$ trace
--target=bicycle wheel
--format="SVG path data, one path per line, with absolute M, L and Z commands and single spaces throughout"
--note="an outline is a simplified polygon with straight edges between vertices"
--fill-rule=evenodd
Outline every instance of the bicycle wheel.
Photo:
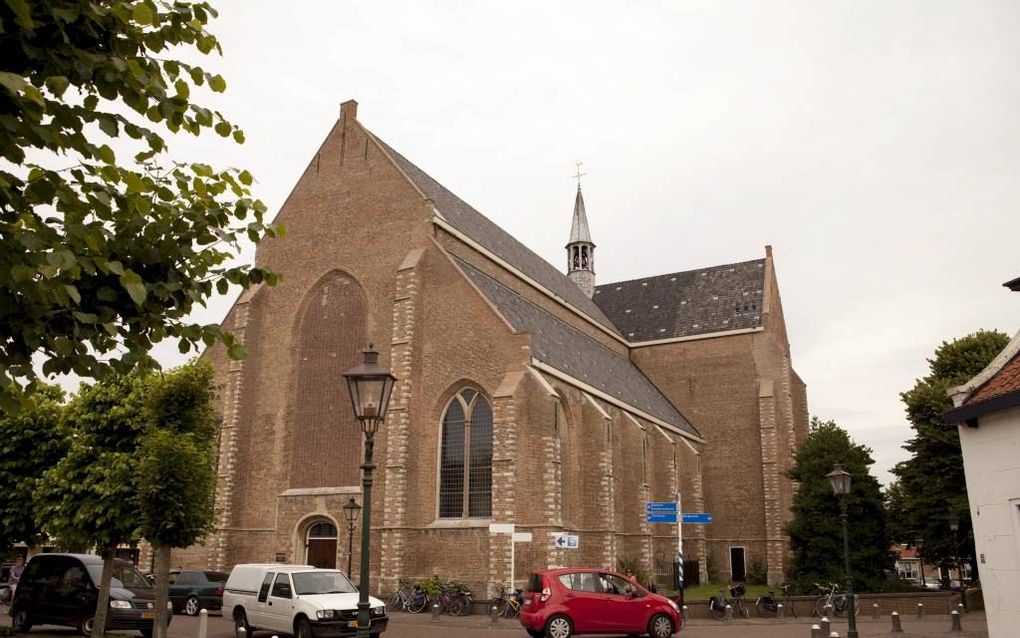
M 826 605 L 828 600 L 827 596 L 822 595 L 815 602 L 812 614 L 813 617 L 822 617 L 824 614 L 824 609 Z
M 447 610 L 451 615 L 458 616 L 464 615 L 464 603 L 461 599 L 457 598 L 452 598 L 449 602 L 447 606 Z
M 428 596 L 424 592 L 420 592 L 416 595 L 413 595 L 407 602 L 406 609 L 409 613 L 416 614 L 421 612 L 428 606 L 429 600 Z
M 749 618 L 750 614 L 749 613 L 749 609 L 744 598 L 738 599 L 739 605 L 740 614 L 745 618 Z
M 782 603 L 786 614 L 791 615 L 795 618 L 797 617 L 796 609 L 794 603 L 791 598 L 787 596 L 784 598 Z
M 385 607 L 388 613 L 401 609 L 404 604 L 404 599 L 402 594 L 399 590 L 391 596 L 387 601 Z
M 718 601 L 719 600 L 713 598 L 710 603 L 710 612 L 713 617 L 718 620 L 723 620 L 725 617 L 725 606 Z
M 847 598 L 845 594 L 838 594 L 833 601 L 833 608 L 836 616 L 847 616 Z

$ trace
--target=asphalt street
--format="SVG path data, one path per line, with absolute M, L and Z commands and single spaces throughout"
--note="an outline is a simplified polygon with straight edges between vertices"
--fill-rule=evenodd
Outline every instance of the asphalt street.
M 444 616 L 434 623 L 427 614 L 417 615 L 398 613 L 392 615 L 388 630 L 382 635 L 388 638 L 467 638 L 477 636 L 488 638 L 528 638 L 517 621 L 501 620 L 494 627 L 486 616 L 476 615 L 459 618 Z M 678 635 L 683 638 L 810 638 L 812 621 L 801 619 L 782 620 L 772 619 L 735 620 L 723 622 L 706 619 L 694 619 Z M 966 614 L 963 619 L 964 632 L 950 633 L 950 619 L 946 616 L 931 616 L 922 621 L 904 618 L 903 633 L 893 634 L 887 621 L 858 620 L 859 638 L 894 636 L 906 638 L 987 638 L 987 629 L 983 613 Z M 175 616 L 170 627 L 170 638 L 198 638 L 199 619 L 183 616 Z M 234 638 L 233 623 L 216 614 L 209 616 L 207 638 Z M 43 626 L 34 628 L 27 636 L 38 638 L 68 637 L 77 635 L 73 629 Z M 845 638 L 847 626 L 845 622 L 833 624 L 832 629 Z M 273 632 L 256 631 L 251 638 L 272 638 Z M 9 626 L 11 617 L 0 611 L 0 626 Z M 133 632 L 127 632 L 125 636 L 140 636 Z

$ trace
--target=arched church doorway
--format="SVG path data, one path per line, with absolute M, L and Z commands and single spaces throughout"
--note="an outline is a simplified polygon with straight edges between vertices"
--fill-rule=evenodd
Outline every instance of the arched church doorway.
M 306 564 L 319 568 L 335 569 L 337 554 L 337 527 L 331 523 L 326 521 L 320 521 L 310 524 L 306 536 Z

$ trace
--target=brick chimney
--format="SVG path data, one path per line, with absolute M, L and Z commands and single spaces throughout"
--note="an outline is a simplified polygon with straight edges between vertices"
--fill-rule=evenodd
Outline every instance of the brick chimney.
M 341 104 L 340 117 L 342 119 L 357 119 L 357 110 L 358 102 L 352 99 L 346 101 Z

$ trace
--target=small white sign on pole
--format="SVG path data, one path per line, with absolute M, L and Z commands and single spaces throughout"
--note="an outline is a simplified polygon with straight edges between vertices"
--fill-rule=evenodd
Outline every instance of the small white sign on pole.
M 489 526 L 489 532 L 495 534 L 513 534 L 515 529 L 515 525 L 506 523 L 491 523 Z
M 512 536 L 513 543 L 529 542 L 533 541 L 532 532 L 515 532 Z

